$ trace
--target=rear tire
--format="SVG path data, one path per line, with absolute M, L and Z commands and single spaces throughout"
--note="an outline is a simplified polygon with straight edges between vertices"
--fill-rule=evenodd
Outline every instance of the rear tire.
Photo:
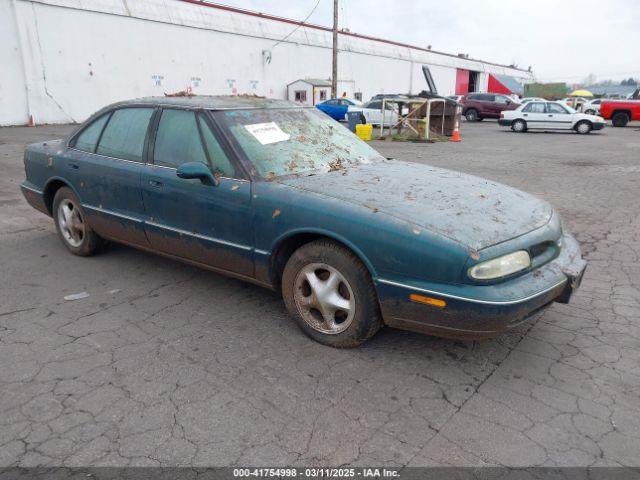
M 521 133 L 526 132 L 527 128 L 526 122 L 525 121 L 520 119 L 517 119 L 512 122 L 511 127 L 512 131 L 516 132 L 517 133 Z
M 622 112 L 618 112 L 613 115 L 612 120 L 612 125 L 615 127 L 624 127 L 628 124 L 629 120 L 629 115 L 626 113 Z
M 478 121 L 479 117 L 478 111 L 473 108 L 469 108 L 465 113 L 465 117 L 467 121 L 472 122 Z
M 367 269 L 351 251 L 329 240 L 317 240 L 302 246 L 291 255 L 284 269 L 282 280 L 282 295 L 288 311 L 294 318 L 303 332 L 311 338 L 322 344 L 338 348 L 357 347 L 370 338 L 383 326 L 383 322 L 374 285 Z
M 589 134 L 591 131 L 593 127 L 590 121 L 580 121 L 575 127 L 576 132 L 579 134 Z
M 66 187 L 61 187 L 54 196 L 52 213 L 57 232 L 62 242 L 69 251 L 74 254 L 80 256 L 90 256 L 97 252 L 102 242 L 101 238 L 93 231 L 87 221 L 79 200 L 70 188 Z

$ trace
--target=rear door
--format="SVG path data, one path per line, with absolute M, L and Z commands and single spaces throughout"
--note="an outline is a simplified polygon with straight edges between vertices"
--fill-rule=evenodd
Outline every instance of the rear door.
M 523 107 L 522 112 L 522 117 L 526 121 L 528 129 L 543 129 L 547 127 L 547 117 L 545 103 L 532 101 Z
M 495 101 L 495 95 L 489 94 L 478 94 L 476 99 L 480 112 L 480 116 L 484 118 L 492 118 L 496 117 L 497 108 L 494 103 Z
M 142 175 L 142 196 L 147 214 L 146 229 L 150 244 L 159 251 L 191 260 L 219 269 L 246 276 L 253 276 L 253 239 L 251 193 L 251 184 L 233 158 L 228 146 L 205 112 L 172 108 L 164 108 L 158 115 L 149 150 L 149 162 Z M 217 178 L 217 186 L 203 184 L 199 179 L 181 179 L 176 174 L 177 167 L 186 162 L 201 162 L 208 166 Z
M 79 161 L 69 159 L 69 168 L 76 172 L 77 180 L 75 184 L 90 225 L 101 236 L 137 245 L 148 246 L 143 224 L 145 214 L 141 196 L 140 183 L 144 159 L 148 143 L 147 134 L 155 107 L 134 107 L 118 108 L 107 113 L 91 123 L 72 140 L 71 147 Z

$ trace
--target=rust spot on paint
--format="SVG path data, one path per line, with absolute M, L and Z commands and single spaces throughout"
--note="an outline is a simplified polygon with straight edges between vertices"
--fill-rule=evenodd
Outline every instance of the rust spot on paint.
M 469 250 L 469 253 L 470 257 L 474 260 L 478 260 L 480 257 L 480 255 L 478 251 L 472 248 L 472 249 Z
M 280 215 L 281 214 L 281 210 L 277 208 L 273 211 L 272 218 L 274 218 Z
M 239 186 L 237 185 L 233 185 L 231 188 L 232 191 L 234 191 L 238 190 Z

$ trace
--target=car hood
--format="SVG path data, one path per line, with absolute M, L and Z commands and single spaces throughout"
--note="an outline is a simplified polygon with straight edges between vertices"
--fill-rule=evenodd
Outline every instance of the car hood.
M 386 160 L 361 165 L 327 173 L 282 179 L 277 182 L 299 189 L 334 198 L 369 208 L 378 213 L 389 215 L 447 237 L 476 250 L 500 243 L 539 228 L 549 222 L 553 212 L 552 207 L 546 202 L 516 189 L 481 178 L 421 164 L 392 160 Z

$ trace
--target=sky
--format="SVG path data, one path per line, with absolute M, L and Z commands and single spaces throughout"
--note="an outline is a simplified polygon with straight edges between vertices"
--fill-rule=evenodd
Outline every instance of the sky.
M 347 28 L 354 32 L 407 43 L 453 54 L 464 53 L 471 57 L 502 64 L 515 64 L 525 69 L 531 66 L 538 81 L 564 81 L 568 83 L 579 83 L 592 73 L 599 80 L 611 79 L 618 80 L 630 77 L 640 78 L 640 0 L 414 0 L 340 0 L 339 17 L 339 28 Z M 318 5 L 308 21 L 331 27 L 333 0 L 212 0 L 220 3 L 295 19 L 302 20 Z

